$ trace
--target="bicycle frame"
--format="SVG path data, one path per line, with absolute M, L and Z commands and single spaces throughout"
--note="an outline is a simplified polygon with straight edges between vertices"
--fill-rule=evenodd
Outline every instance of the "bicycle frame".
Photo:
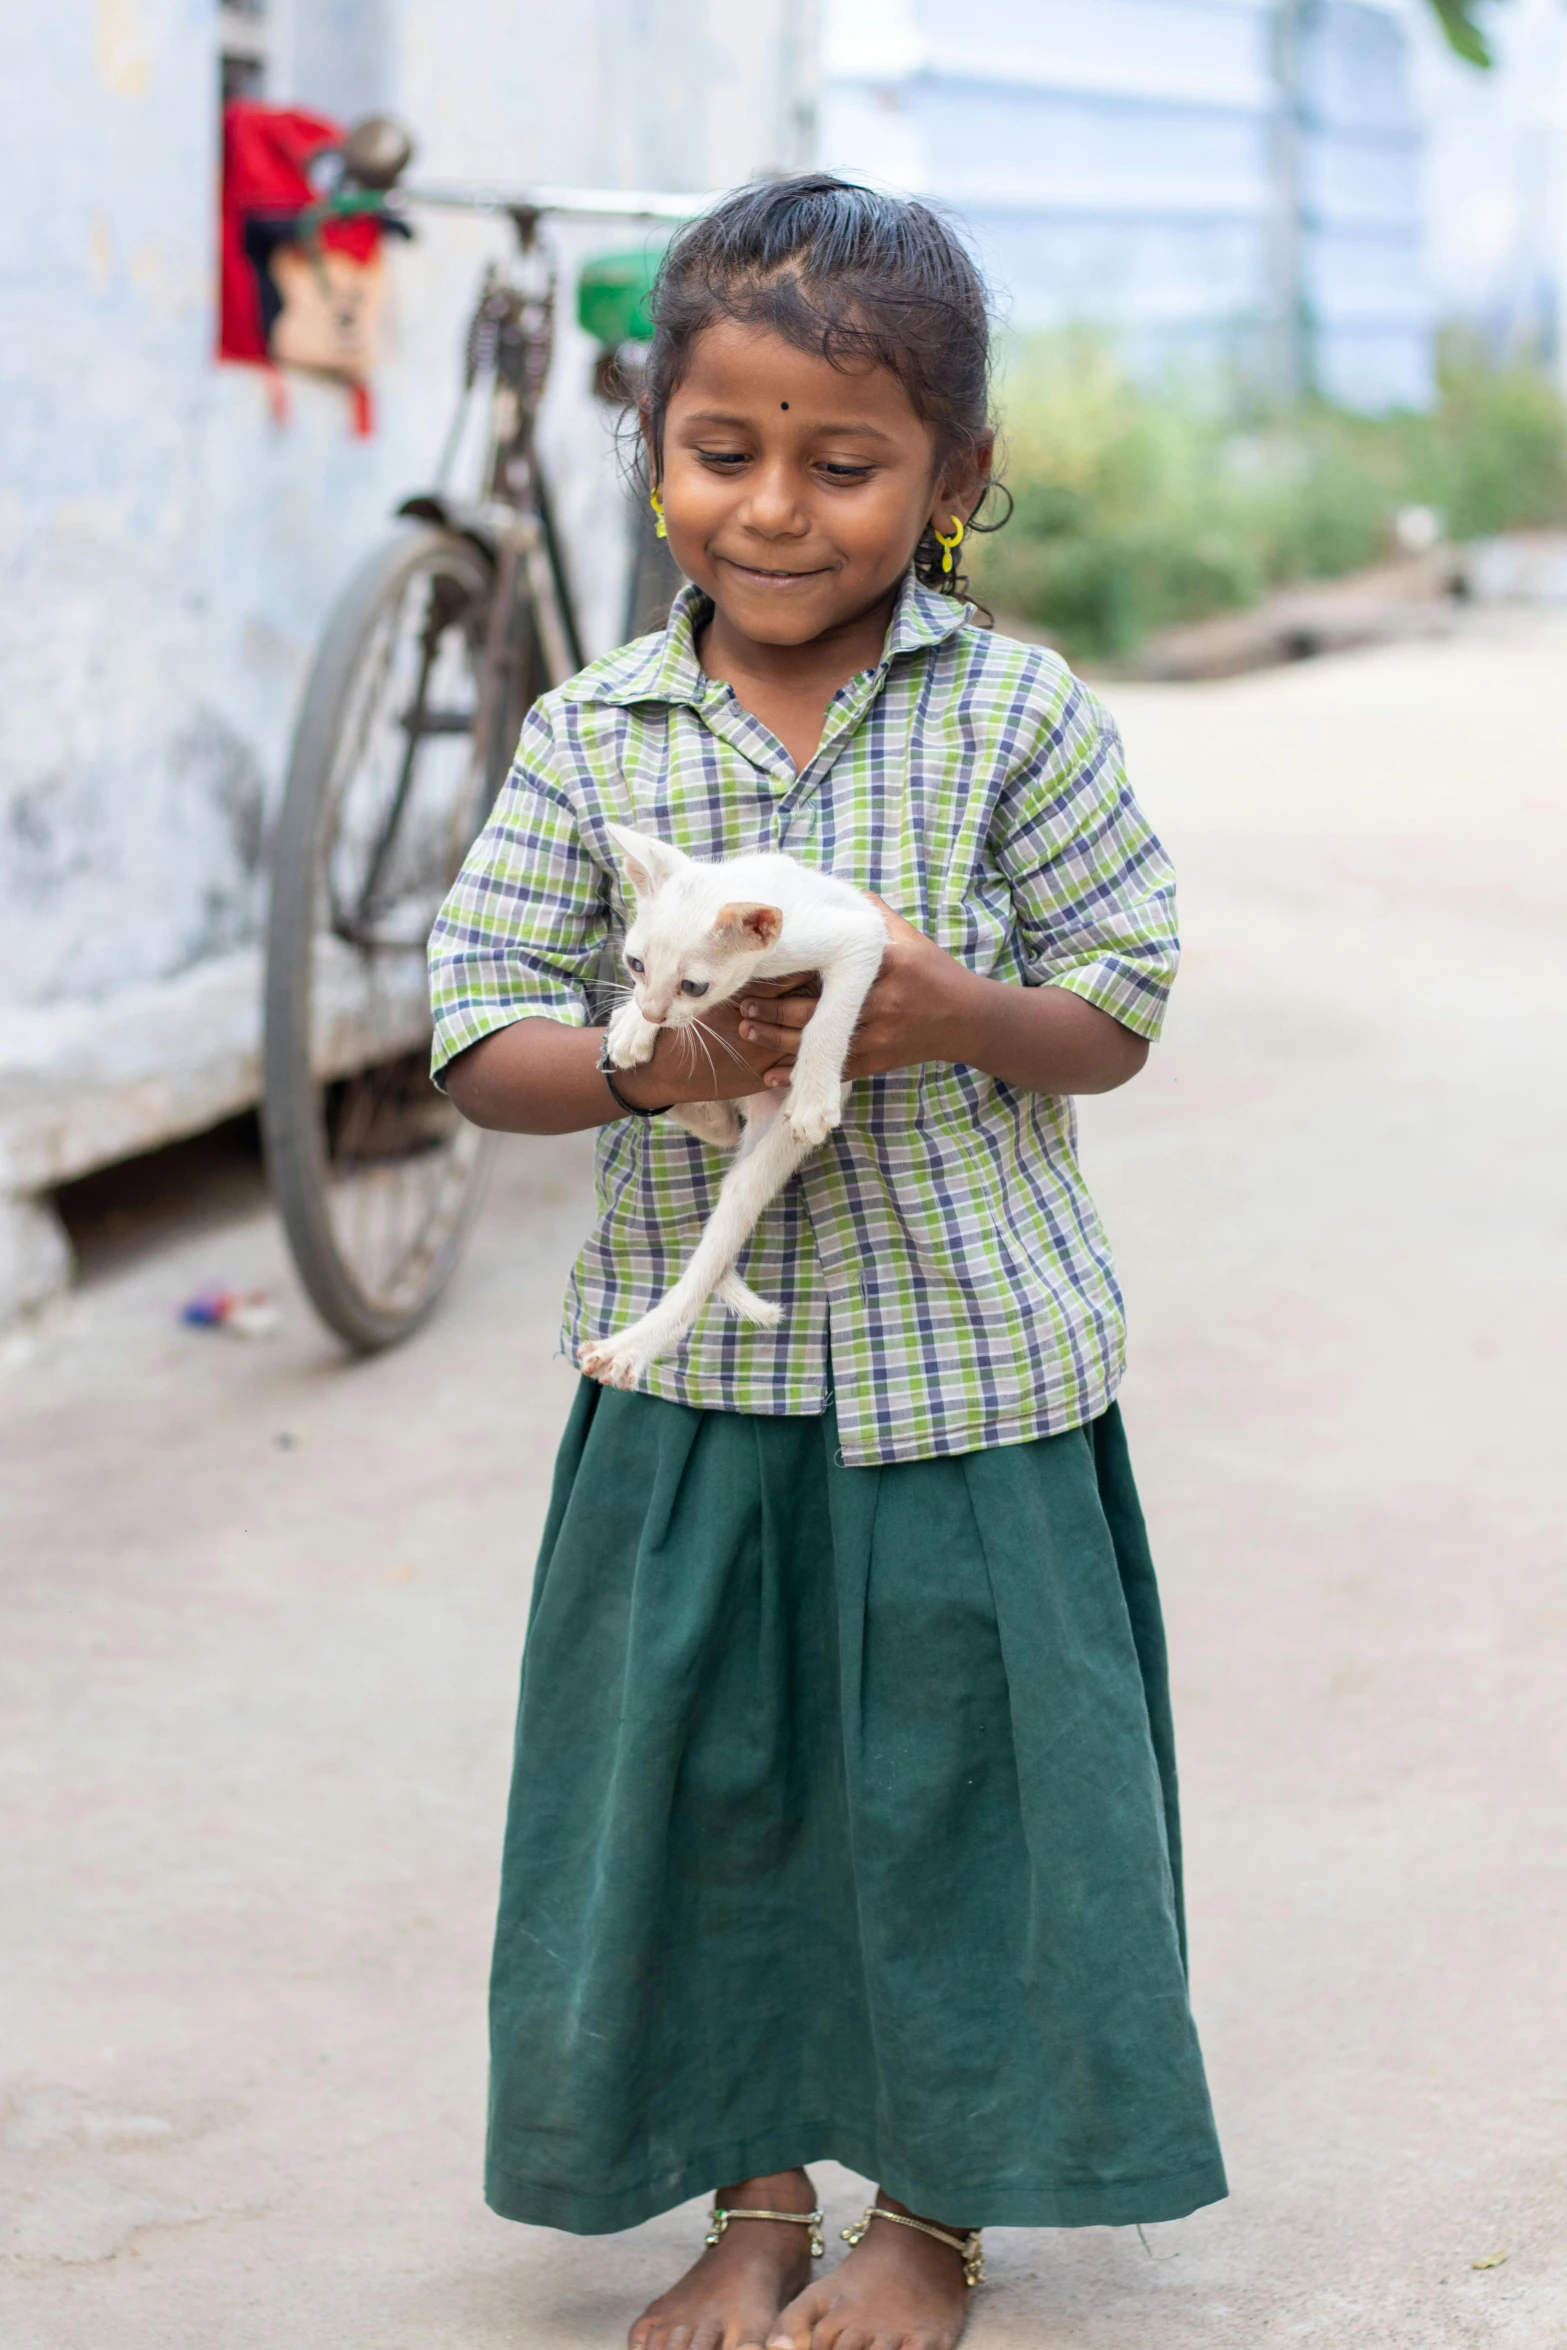
M 474 541 L 493 562 L 496 581 L 481 674 L 481 700 L 475 727 L 476 744 L 487 743 L 519 653 L 514 622 L 520 586 L 526 586 L 549 684 L 559 683 L 584 663 L 582 640 L 536 441 L 538 411 L 553 352 L 556 269 L 538 237 L 538 211 L 522 205 L 506 208 L 516 230 L 521 268 L 489 265 L 469 329 L 463 387 L 432 489 L 404 500 L 396 511 L 404 517 L 434 521 Z M 451 492 L 449 480 L 476 388 L 487 377 L 492 387 L 479 498 L 465 500 Z
M 406 1336 L 432 1308 L 453 1268 L 481 1192 L 482 1141 L 431 1088 L 422 1063 L 429 1022 L 421 969 L 430 920 L 508 768 L 527 703 L 584 662 L 577 614 L 535 439 L 553 351 L 558 269 L 540 223 L 550 210 L 677 217 L 691 209 L 683 199 L 648 206 L 620 196 L 568 203 L 439 193 L 408 199 L 505 214 L 516 251 L 487 270 L 471 322 L 461 399 L 434 487 L 399 508 L 412 523 L 371 551 L 337 600 L 310 673 L 274 838 L 268 932 L 263 1105 L 270 1166 L 294 1257 L 320 1315 L 351 1347 L 368 1352 Z M 478 399 L 485 407 L 473 487 L 451 486 L 460 450 L 475 447 Z M 353 188 L 323 200 L 321 214 L 378 207 Z M 429 742 L 429 737 L 464 737 L 460 749 Z
M 517 198 L 463 190 L 409 189 L 404 200 L 412 206 L 502 214 L 513 224 L 518 254 L 510 270 L 490 264 L 468 334 L 464 383 L 432 488 L 401 502 L 399 515 L 437 522 L 472 539 L 495 565 L 496 585 L 484 679 L 496 697 L 504 690 L 506 655 L 519 582 L 525 585 L 536 621 L 548 682 L 556 685 L 584 664 L 585 654 L 568 572 L 536 440 L 538 413 L 553 354 L 558 268 L 539 230 L 547 216 L 685 220 L 709 199 L 612 191 L 542 189 Z M 477 386 L 486 375 L 493 385 L 481 493 L 477 500 L 460 499 L 447 486 Z M 481 710 L 476 739 L 485 740 L 482 722 L 494 716 L 493 697 Z

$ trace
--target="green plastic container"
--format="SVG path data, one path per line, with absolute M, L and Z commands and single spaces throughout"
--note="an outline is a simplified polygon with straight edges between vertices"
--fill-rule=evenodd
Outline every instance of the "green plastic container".
M 626 342 L 651 342 L 654 326 L 646 304 L 662 257 L 660 252 L 644 249 L 600 256 L 585 262 L 577 279 L 577 317 L 582 328 L 608 351 Z

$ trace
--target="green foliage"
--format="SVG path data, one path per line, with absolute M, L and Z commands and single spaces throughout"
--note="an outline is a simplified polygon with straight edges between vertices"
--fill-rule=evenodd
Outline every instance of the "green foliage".
M 1450 535 L 1459 541 L 1516 526 L 1563 524 L 1567 519 L 1567 412 L 1558 389 L 1534 367 L 1518 361 L 1504 368 L 1491 367 L 1472 345 L 1450 339 L 1441 359 L 1439 405 L 1430 420 L 1417 420 L 1415 440 L 1426 426 L 1425 496 L 1444 513 Z
M 1476 0 L 1430 0 L 1430 4 L 1451 47 L 1463 59 L 1483 69 L 1489 69 L 1494 61 L 1488 42 L 1476 19 Z
M 1153 392 L 1134 381 L 1104 336 L 1078 328 L 1020 342 L 1001 388 L 1006 477 L 1017 505 L 1007 530 L 981 544 L 975 566 L 979 590 L 994 606 L 1048 628 L 1070 651 L 1093 659 L 1125 655 L 1154 629 L 1247 605 L 1278 584 L 1339 576 L 1393 552 L 1395 517 L 1411 505 L 1435 508 L 1454 539 L 1510 527 L 1567 523 L 1567 409 L 1552 384 L 1526 363 L 1492 366 L 1473 346 L 1450 340 L 1441 357 L 1438 403 L 1432 413 L 1368 418 L 1317 401 L 1288 416 L 1249 415 L 1180 385 Z
M 1173 620 L 1251 601 L 1264 585 L 1244 535 L 1234 527 L 1233 498 L 1221 466 L 1219 428 L 1194 405 L 1149 398 L 1122 369 L 1107 342 L 1085 331 L 1069 331 L 1025 344 L 1006 386 L 1007 476 L 1017 507 L 1006 533 L 986 545 L 977 568 L 987 597 L 1055 629 L 1071 644 L 1105 654 L 1130 650 L 1148 630 Z

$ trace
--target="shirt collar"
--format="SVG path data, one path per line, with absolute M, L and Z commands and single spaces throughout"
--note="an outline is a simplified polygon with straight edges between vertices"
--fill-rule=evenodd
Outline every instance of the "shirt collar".
M 638 639 L 593 665 L 559 689 L 563 699 L 573 702 L 625 706 L 650 701 L 698 706 L 721 689 L 705 676 L 696 657 L 695 636 L 707 616 L 708 600 L 702 591 L 688 582 L 676 596 L 663 632 Z M 880 669 L 883 673 L 894 658 L 928 649 L 948 639 L 969 621 L 973 606 L 920 585 L 911 567 L 903 582 L 885 640 Z

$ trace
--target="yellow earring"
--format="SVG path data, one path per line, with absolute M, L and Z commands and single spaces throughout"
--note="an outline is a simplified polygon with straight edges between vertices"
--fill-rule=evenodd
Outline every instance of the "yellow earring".
M 933 527 L 933 534 L 943 550 L 942 571 L 944 575 L 951 575 L 954 569 L 954 554 L 964 538 L 966 526 L 961 518 L 955 514 L 951 517 L 953 528 L 950 536 L 945 536 Z
M 667 539 L 667 529 L 660 490 L 655 487 L 650 493 L 650 504 L 655 517 L 655 529 L 657 538 L 661 540 Z

